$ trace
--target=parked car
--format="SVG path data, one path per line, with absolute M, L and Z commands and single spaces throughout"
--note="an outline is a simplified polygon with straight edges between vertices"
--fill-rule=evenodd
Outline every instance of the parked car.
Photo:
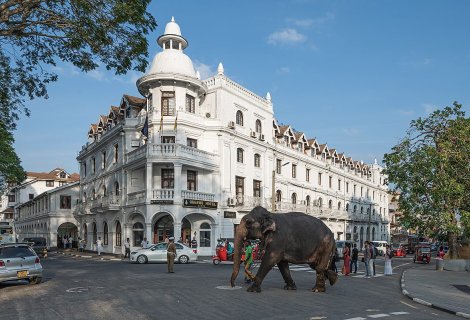
M 28 243 L 38 255 L 42 255 L 45 248 L 46 249 L 47 249 L 47 245 L 46 238 L 42 237 L 30 237 L 28 238 L 24 238 L 23 241 L 24 243 Z
M 377 247 L 378 253 L 380 256 L 384 256 L 386 251 L 386 249 L 387 241 L 380 241 L 374 240 L 376 241 L 371 241 L 373 244 L 376 249 Z
M 144 249 L 140 249 L 136 251 L 131 252 L 130 258 L 131 262 L 142 264 L 150 262 L 167 262 L 167 243 L 163 242 L 161 243 L 153 244 L 148 248 Z M 184 264 L 197 260 L 197 255 L 194 251 L 196 250 L 188 247 L 180 243 L 175 243 L 177 254 L 174 261 Z
M 43 269 L 38 256 L 32 248 L 27 243 L 11 243 L 0 245 L 0 282 L 15 280 L 28 280 L 32 284 L 39 284 L 42 280 L 42 273 Z

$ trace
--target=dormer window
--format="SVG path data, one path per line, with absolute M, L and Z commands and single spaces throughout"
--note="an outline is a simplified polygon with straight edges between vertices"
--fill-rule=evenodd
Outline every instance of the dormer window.
M 236 124 L 241 125 L 239 126 L 243 126 L 243 114 L 239 109 L 236 114 Z

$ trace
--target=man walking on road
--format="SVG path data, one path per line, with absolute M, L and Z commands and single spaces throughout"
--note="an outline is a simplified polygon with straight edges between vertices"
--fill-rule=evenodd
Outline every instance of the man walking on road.
M 130 258 L 130 240 L 131 239 L 127 238 L 124 244 L 125 248 L 125 255 L 124 259 L 128 258 L 129 260 Z
M 176 257 L 176 247 L 174 241 L 174 237 L 171 237 L 167 240 L 169 240 L 169 243 L 167 247 L 167 259 L 168 273 L 174 273 L 173 269 L 175 257 Z

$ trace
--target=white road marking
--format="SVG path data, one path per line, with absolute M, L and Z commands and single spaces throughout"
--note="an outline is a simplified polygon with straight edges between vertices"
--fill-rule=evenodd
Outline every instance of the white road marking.
M 392 312 L 389 314 L 396 315 L 405 315 L 410 313 L 407 312 Z
M 71 288 L 66 290 L 66 292 L 73 293 L 80 293 L 88 290 L 88 288 L 80 287 L 74 287 L 76 288 Z
M 316 317 L 311 317 L 310 320 L 316 320 L 325 319 L 328 317 L 320 316 L 314 316 Z
M 400 301 L 401 303 L 406 305 L 411 308 L 415 309 L 419 309 L 418 308 L 403 301 Z
M 233 287 L 229 286 L 217 286 L 216 289 L 227 290 L 237 290 L 243 288 L 240 286 L 235 286 Z
M 368 315 L 368 317 L 373 318 L 379 318 L 388 317 L 391 315 L 387 314 L 377 314 L 373 315 Z
M 356 317 L 354 318 L 349 318 L 344 320 L 368 320 L 365 318 L 360 317 Z

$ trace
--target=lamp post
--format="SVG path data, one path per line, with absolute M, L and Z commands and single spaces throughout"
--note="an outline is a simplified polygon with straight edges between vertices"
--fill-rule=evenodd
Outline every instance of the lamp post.
M 274 167 L 276 168 L 272 170 L 272 200 L 271 198 L 272 211 L 276 211 L 275 207 L 276 197 L 275 199 L 276 195 L 275 185 L 276 169 L 278 168 Z M 287 162 L 283 164 L 279 167 L 283 167 L 289 164 L 291 162 Z

